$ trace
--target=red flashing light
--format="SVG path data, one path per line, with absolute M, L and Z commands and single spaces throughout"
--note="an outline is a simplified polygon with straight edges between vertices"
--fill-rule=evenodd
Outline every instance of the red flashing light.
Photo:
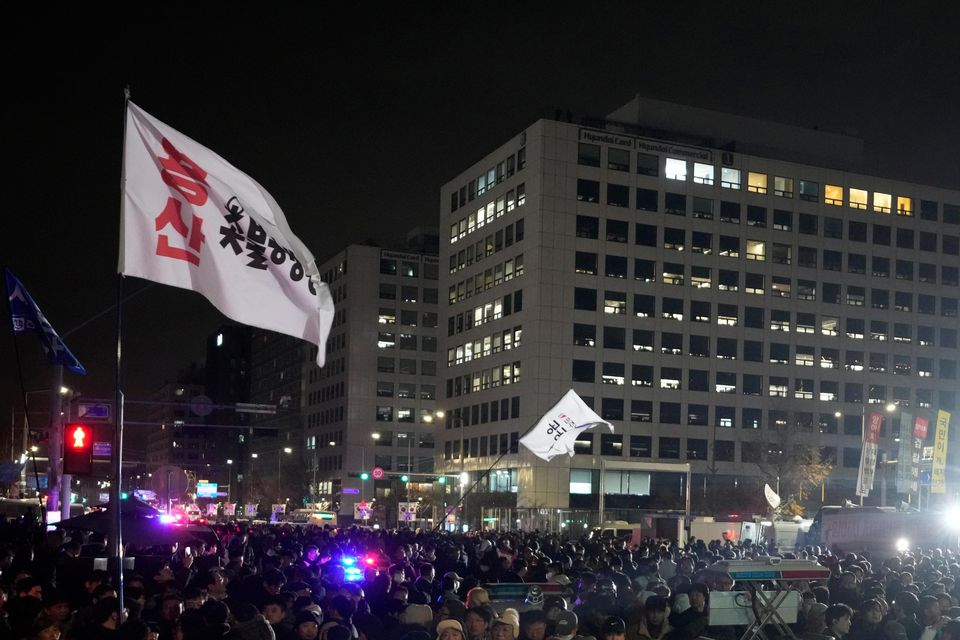
M 369 555 L 364 558 L 364 563 L 368 566 L 374 566 L 376 562 L 376 558 L 373 556 Z
M 64 473 L 74 475 L 90 475 L 93 470 L 93 426 L 82 423 L 72 423 L 64 426 Z
M 89 439 L 89 429 L 83 425 L 78 424 L 72 432 L 71 435 L 73 441 L 72 444 L 72 448 L 77 449 L 82 449 L 86 447 L 86 443 Z

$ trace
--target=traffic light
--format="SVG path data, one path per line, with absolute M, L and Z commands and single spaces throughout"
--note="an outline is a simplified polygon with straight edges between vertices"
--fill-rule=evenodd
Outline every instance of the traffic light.
M 442 484 L 446 484 L 446 477 L 444 476 L 439 476 L 437 480 L 439 484 L 444 485 Z
M 369 473 L 365 471 L 362 471 L 359 476 L 361 480 L 365 481 L 369 479 Z
M 401 475 L 400 478 L 401 482 L 405 483 L 409 482 L 409 476 L 404 474 L 405 475 Z
M 64 426 L 64 436 L 63 473 L 73 475 L 90 475 L 93 470 L 93 429 L 91 425 L 80 423 L 71 423 Z

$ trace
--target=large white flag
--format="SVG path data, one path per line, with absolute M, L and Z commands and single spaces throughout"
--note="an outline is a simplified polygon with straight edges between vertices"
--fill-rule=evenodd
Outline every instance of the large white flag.
M 547 461 L 558 455 L 565 453 L 572 457 L 575 452 L 575 442 L 579 434 L 598 425 L 605 425 L 614 433 L 614 428 L 612 424 L 604 420 L 585 404 L 576 392 L 570 389 L 558 403 L 551 408 L 529 432 L 520 439 L 521 443 L 539 457 Z
M 326 340 L 332 323 L 334 308 L 327 284 L 320 282 L 312 254 L 290 229 L 278 204 L 257 182 L 212 151 L 161 122 L 130 102 L 127 111 L 127 127 L 124 152 L 124 204 L 121 222 L 120 273 L 199 292 L 227 316 L 236 321 L 308 340 L 318 346 L 317 365 L 324 364 Z

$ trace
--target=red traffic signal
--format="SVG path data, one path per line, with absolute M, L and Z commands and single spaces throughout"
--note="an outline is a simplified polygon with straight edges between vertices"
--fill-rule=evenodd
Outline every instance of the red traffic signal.
M 93 429 L 91 425 L 80 423 L 65 424 L 64 438 L 63 473 L 74 475 L 90 475 L 93 470 Z

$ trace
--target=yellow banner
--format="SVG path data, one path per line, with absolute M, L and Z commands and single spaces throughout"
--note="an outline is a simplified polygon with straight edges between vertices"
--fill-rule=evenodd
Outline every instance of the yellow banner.
M 946 493 L 945 470 L 946 466 L 948 439 L 948 429 L 951 414 L 942 410 L 938 410 L 932 466 L 931 485 L 930 493 Z

